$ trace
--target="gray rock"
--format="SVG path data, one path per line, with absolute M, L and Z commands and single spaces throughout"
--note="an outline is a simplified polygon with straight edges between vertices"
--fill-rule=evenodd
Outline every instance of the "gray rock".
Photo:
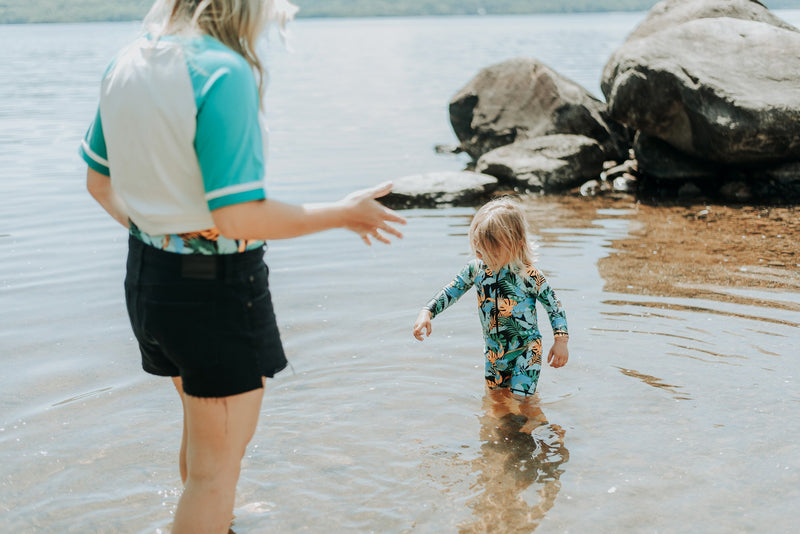
M 800 161 L 795 161 L 764 169 L 763 173 L 764 177 L 781 184 L 788 184 L 800 182 Z
M 701 18 L 680 24 L 628 41 L 613 54 L 604 73 L 603 86 L 611 116 L 632 128 L 665 141 L 680 151 L 703 159 L 724 163 L 761 163 L 800 159 L 800 54 L 800 33 L 762 22 L 729 18 Z
M 630 193 L 636 191 L 638 185 L 638 181 L 636 177 L 628 173 L 624 173 L 624 174 L 613 179 L 612 186 L 613 191 L 617 192 L 621 192 Z
M 580 190 L 580 194 L 585 197 L 592 197 L 596 196 L 600 193 L 602 189 L 602 185 L 600 181 L 596 179 L 588 181 L 581 185 Z
M 444 171 L 406 176 L 393 181 L 392 193 L 380 199 L 383 204 L 394 209 L 422 208 L 442 206 L 469 206 L 478 204 L 488 199 L 497 188 L 498 182 L 496 177 L 469 171 L 451 172 Z
M 702 191 L 695 183 L 691 182 L 685 182 L 678 190 L 676 195 L 680 198 L 693 198 L 698 197 L 702 195 Z
M 457 154 L 461 152 L 461 148 L 457 145 L 453 146 L 453 145 L 438 144 L 434 146 L 434 151 L 438 154 Z
M 451 124 L 463 150 L 476 160 L 491 150 L 520 140 L 554 134 L 572 134 L 583 135 L 597 140 L 607 153 L 608 159 L 616 157 L 626 142 L 626 129 L 607 121 L 606 106 L 582 87 L 533 58 L 516 58 L 483 69 L 451 99 L 449 107 Z
M 796 202 L 800 200 L 800 161 L 795 161 L 757 171 L 757 179 L 753 180 L 759 186 L 756 192 L 760 197 L 772 197 L 784 201 Z
M 477 171 L 497 177 L 501 183 L 520 187 L 527 190 L 548 193 L 576 186 L 591 178 L 597 177 L 602 170 L 605 157 L 603 149 L 596 140 L 581 135 L 549 135 L 520 141 L 493 150 L 483 155 L 478 161 L 476 167 Z
M 748 184 L 742 181 L 724 183 L 720 189 L 720 193 L 725 200 L 740 201 L 745 201 L 750 200 L 753 196 L 752 192 Z
M 634 141 L 634 151 L 641 174 L 649 178 L 655 178 L 661 180 L 678 181 L 698 179 L 711 179 L 716 177 L 722 172 L 719 164 L 691 156 L 681 152 L 665 142 L 657 138 L 638 132 Z
M 634 159 L 629 159 L 622 163 L 622 164 L 608 165 L 609 162 L 604 162 L 603 166 L 603 170 L 600 174 L 600 179 L 603 181 L 612 181 L 618 177 L 628 174 L 638 172 L 638 162 Z
M 653 5 L 644 21 L 637 26 L 626 40 L 632 40 L 647 37 L 659 31 L 693 20 L 707 18 L 720 18 L 724 17 L 761 22 L 792 31 L 798 31 L 795 27 L 779 18 L 760 2 L 752 0 L 666 0 Z

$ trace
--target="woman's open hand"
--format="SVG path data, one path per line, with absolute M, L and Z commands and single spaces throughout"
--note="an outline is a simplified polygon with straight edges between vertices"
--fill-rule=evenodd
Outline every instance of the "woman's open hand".
M 371 245 L 371 238 L 387 244 L 391 242 L 386 233 L 402 239 L 402 233 L 388 223 L 406 224 L 406 220 L 381 204 L 376 199 L 385 196 L 391 191 L 392 183 L 387 182 L 374 187 L 353 192 L 339 202 L 345 209 L 345 219 L 343 227 L 358 234 L 367 245 Z

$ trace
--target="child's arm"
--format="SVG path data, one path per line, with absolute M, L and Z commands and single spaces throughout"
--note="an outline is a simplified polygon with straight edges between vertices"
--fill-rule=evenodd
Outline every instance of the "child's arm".
M 421 341 L 431 333 L 432 329 L 431 323 L 431 319 L 453 304 L 474 285 L 474 280 L 478 270 L 478 265 L 477 261 L 470 261 L 454 279 L 452 282 L 440 290 L 426 305 L 419 313 L 414 325 L 413 333 L 415 338 Z
M 569 339 L 566 315 L 565 311 L 559 299 L 542 274 L 537 270 L 534 276 L 537 298 L 543 305 L 547 312 L 554 335 L 554 343 L 549 352 L 547 360 L 550 365 L 556 368 L 564 366 L 567 362 L 569 357 L 567 344 Z

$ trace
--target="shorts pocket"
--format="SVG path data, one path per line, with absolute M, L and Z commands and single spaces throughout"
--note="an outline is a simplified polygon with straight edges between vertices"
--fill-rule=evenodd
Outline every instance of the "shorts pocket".
M 143 300 L 143 330 L 158 343 L 167 357 L 179 368 L 208 368 L 219 364 L 222 359 L 219 332 L 220 327 L 217 301 L 212 297 L 204 301 L 197 301 L 195 296 L 194 301 Z

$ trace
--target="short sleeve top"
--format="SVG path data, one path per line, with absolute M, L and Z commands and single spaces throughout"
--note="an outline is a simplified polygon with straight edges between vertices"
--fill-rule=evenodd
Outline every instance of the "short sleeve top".
M 91 168 L 111 178 L 113 189 L 127 205 L 134 235 L 145 237 L 179 235 L 208 236 L 214 225 L 211 211 L 229 205 L 265 198 L 265 131 L 260 115 L 259 92 L 252 69 L 243 57 L 209 35 L 189 37 L 140 38 L 122 51 L 111 64 L 103 77 L 98 112 L 80 147 L 80 154 Z M 236 252 L 242 244 L 234 244 L 232 250 L 216 250 L 212 252 Z M 178 252 L 186 252 L 178 242 Z

